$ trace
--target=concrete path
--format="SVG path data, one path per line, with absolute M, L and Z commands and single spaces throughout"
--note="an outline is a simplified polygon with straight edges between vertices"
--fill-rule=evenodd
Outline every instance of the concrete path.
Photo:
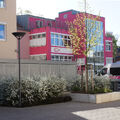
M 117 102 L 112 102 L 101 104 L 82 103 L 69 102 L 67 103 L 62 103 L 47 105 L 43 105 L 34 107 L 20 108 L 1 107 L 0 108 L 0 120 L 120 120 L 120 101 L 115 101 Z

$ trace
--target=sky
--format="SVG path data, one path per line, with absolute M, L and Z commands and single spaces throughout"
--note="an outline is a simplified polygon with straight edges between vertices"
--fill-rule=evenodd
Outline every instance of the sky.
M 17 11 L 20 7 L 23 11 L 26 10 L 30 10 L 34 16 L 35 15 L 42 16 L 46 18 L 50 18 L 55 19 L 57 16 L 58 18 L 58 13 L 64 11 L 72 9 L 76 10 L 81 11 L 84 9 L 84 0 L 32 0 L 16 0 L 17 2 Z M 112 32 L 117 38 L 118 36 L 119 42 L 120 40 L 120 6 L 120 0 L 86 0 L 87 2 L 89 12 L 90 12 L 97 15 L 100 13 L 101 16 L 105 17 L 105 26 L 106 32 Z

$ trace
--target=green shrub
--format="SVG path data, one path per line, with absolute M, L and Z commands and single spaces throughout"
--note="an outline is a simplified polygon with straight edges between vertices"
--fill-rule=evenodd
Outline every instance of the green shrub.
M 71 86 L 71 91 L 75 92 L 79 92 L 81 90 L 80 87 L 81 89 L 80 85 L 80 81 L 77 80 L 74 82 L 73 83 Z
M 94 80 L 93 78 L 94 86 L 94 90 L 92 90 L 92 84 L 90 78 L 88 81 L 88 93 L 93 94 L 99 93 L 103 93 L 112 92 L 112 90 L 110 88 L 111 84 L 110 79 L 108 76 L 95 76 Z M 81 77 L 78 77 L 76 81 L 72 82 L 71 89 L 72 92 L 78 92 L 85 93 L 85 78 L 84 76 L 82 80 Z
M 40 104 L 51 101 L 53 98 L 56 99 L 60 97 L 66 89 L 66 83 L 65 79 L 61 78 L 59 78 L 56 76 L 42 77 L 38 76 L 34 76 L 31 78 L 22 78 L 21 81 L 21 90 L 22 106 L 27 106 Z M 18 106 L 19 102 L 19 92 L 18 85 L 19 87 L 18 79 L 13 77 L 7 78 L 9 77 L 4 77 L 0 78 L 0 87 L 2 87 L 2 89 L 0 89 L 0 93 L 1 92 L 3 93 L 4 103 L 2 104 L 7 105 L 14 106 Z
M 110 89 L 111 85 L 111 81 L 109 77 L 107 76 L 95 76 L 94 81 L 94 86 L 96 91 L 102 91 L 102 93 L 110 92 L 113 90 Z

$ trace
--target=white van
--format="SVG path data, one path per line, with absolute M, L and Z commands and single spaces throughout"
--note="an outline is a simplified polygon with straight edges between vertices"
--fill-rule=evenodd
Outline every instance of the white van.
M 120 80 L 120 61 L 115 63 L 105 65 L 102 69 L 98 74 L 99 75 L 107 75 L 112 79 Z

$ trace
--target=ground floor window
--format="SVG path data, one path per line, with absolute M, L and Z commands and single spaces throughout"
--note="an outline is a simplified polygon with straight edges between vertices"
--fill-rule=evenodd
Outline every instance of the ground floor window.
M 39 55 L 32 55 L 30 58 L 33 60 L 46 60 L 46 55 L 45 54 L 41 54 Z
M 67 56 L 59 55 L 51 55 L 51 60 L 56 61 L 72 61 L 72 56 L 69 56 L 65 55 Z

